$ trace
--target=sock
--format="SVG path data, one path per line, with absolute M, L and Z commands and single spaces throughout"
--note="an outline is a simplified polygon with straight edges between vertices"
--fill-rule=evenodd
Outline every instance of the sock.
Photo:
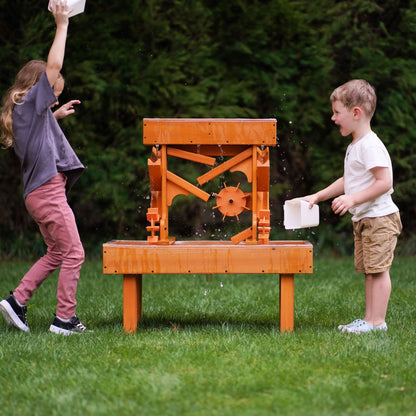
M 63 322 L 67 322 L 65 323 L 70 322 L 70 318 L 67 319 L 59 317 L 58 315 L 55 316 Z
M 23 305 L 16 297 L 14 297 L 17 303 L 20 307 L 23 307 L 27 305 Z

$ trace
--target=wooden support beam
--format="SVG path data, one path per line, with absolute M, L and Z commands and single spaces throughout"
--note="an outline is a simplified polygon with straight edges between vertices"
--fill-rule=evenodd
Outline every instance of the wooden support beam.
M 248 158 L 252 156 L 252 148 L 249 148 L 244 151 L 228 160 L 211 170 L 205 174 L 197 178 L 198 183 L 201 185 L 207 182 L 221 174 L 240 163 Z
M 182 194 L 187 195 L 191 193 L 206 202 L 209 199 L 210 195 L 183 179 L 169 171 L 168 170 L 166 174 L 167 180 L 167 202 L 168 206 L 170 206 L 174 197 L 177 195 Z
M 184 159 L 200 163 L 209 165 L 210 166 L 214 166 L 217 159 L 201 154 L 187 151 L 175 148 L 169 147 L 168 147 L 167 151 L 167 155 Z
M 232 237 L 231 238 L 231 242 L 232 240 L 233 244 L 238 244 L 246 240 L 252 236 L 252 227 L 250 227 L 237 234 Z
M 280 328 L 281 332 L 293 331 L 294 327 L 294 274 L 281 274 L 280 277 L 279 300 L 280 320 Z
M 136 331 L 138 322 L 141 318 L 142 314 L 142 274 L 125 274 L 123 278 L 123 324 L 125 332 L 129 333 Z

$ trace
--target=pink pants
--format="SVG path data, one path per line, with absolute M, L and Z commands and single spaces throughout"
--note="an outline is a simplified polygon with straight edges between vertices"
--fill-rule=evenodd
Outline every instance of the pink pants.
M 38 260 L 23 278 L 14 292 L 15 296 L 20 303 L 26 304 L 34 292 L 50 274 L 60 267 L 57 290 L 57 316 L 66 319 L 75 315 L 76 303 L 75 297 L 80 273 L 81 266 L 84 260 L 84 250 L 79 235 L 74 215 L 67 201 L 65 189 L 66 177 L 60 173 L 52 179 L 26 196 L 25 204 L 29 213 L 38 225 L 47 246 L 47 254 Z

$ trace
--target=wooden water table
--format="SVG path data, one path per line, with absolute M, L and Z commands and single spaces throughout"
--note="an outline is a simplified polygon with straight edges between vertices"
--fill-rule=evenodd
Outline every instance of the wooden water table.
M 149 234 L 146 241 L 133 241 L 115 240 L 103 244 L 103 270 L 105 274 L 123 274 L 123 319 L 125 332 L 135 332 L 142 315 L 142 276 L 156 274 L 280 274 L 279 295 L 280 331 L 290 331 L 294 330 L 294 275 L 299 274 L 311 274 L 313 270 L 313 246 L 307 241 L 270 241 L 269 178 L 269 146 L 276 146 L 276 119 L 143 119 L 143 144 L 153 146 L 148 164 L 151 193 L 151 202 L 146 216 L 149 223 L 147 230 Z M 227 241 L 176 241 L 169 233 L 168 211 L 175 196 L 191 194 L 207 202 L 211 197 L 216 197 L 216 205 L 212 208 L 220 211 L 223 217 L 237 217 L 244 211 L 251 211 L 251 225 Z M 219 193 L 212 195 L 200 187 L 227 171 L 243 173 L 252 188 L 245 192 L 238 186 L 224 186 Z M 197 178 L 198 186 L 170 171 L 168 162 L 171 157 L 190 161 L 213 167 Z

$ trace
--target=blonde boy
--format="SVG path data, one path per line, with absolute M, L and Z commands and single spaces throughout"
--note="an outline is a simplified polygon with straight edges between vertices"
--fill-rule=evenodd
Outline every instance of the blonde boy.
M 365 290 L 366 308 L 364 318 L 355 320 L 349 324 L 338 326 L 341 331 L 360 334 L 378 330 L 387 330 L 385 319 L 391 291 L 390 271 L 398 236 L 402 229 L 399 210 L 392 200 L 393 186 L 392 164 L 386 148 L 376 134 L 372 131 L 370 123 L 376 107 L 376 96 L 374 88 L 364 80 L 356 79 L 348 82 L 335 89 L 330 97 L 333 112 L 332 119 L 344 137 L 352 135 L 352 141 L 347 148 L 344 163 L 344 175 L 325 188 L 316 193 L 302 198 L 312 205 L 333 198 L 332 209 L 336 214 L 344 215 L 348 210 L 352 215 L 355 249 L 355 272 L 365 274 Z

